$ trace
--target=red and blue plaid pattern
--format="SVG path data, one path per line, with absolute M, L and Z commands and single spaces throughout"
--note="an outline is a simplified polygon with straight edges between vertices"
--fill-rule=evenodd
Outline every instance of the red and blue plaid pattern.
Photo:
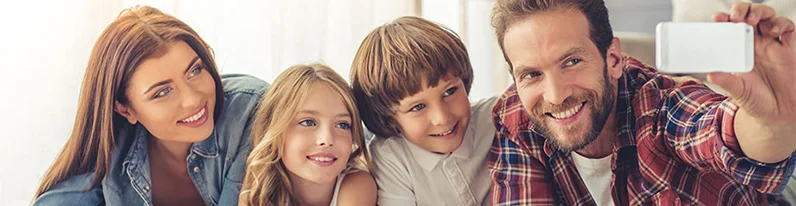
M 778 164 L 767 164 L 745 157 L 735 136 L 733 120 L 738 107 L 726 97 L 713 92 L 703 84 L 693 81 L 677 82 L 635 59 L 625 56 L 624 76 L 619 79 L 615 114 L 618 125 L 617 139 L 612 156 L 612 195 L 615 205 L 752 205 L 785 204 L 780 195 L 793 171 L 796 160 L 794 156 Z M 493 113 L 496 135 L 489 156 L 490 173 L 493 180 L 491 198 L 494 205 L 591 205 L 595 204 L 572 161 L 570 154 L 556 150 L 544 137 L 533 131 L 533 125 L 521 103 L 516 88 L 513 84 L 501 97 L 493 109 Z

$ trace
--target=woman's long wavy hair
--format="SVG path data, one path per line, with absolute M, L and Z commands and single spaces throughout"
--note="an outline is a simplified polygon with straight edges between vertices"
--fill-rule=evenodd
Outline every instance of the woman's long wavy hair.
M 366 149 L 363 128 L 353 96 L 352 90 L 342 77 L 326 66 L 318 64 L 309 65 L 294 65 L 279 75 L 260 103 L 254 118 L 252 129 L 253 150 L 247 160 L 247 170 L 239 200 L 239 205 L 295 205 L 296 201 L 293 197 L 288 172 L 281 159 L 284 154 L 285 135 L 300 107 L 307 97 L 314 84 L 324 84 L 336 93 L 341 96 L 352 119 L 352 127 L 353 149 L 347 164 L 352 165 L 359 170 L 371 171 L 369 154 Z
M 80 92 L 77 113 L 71 134 L 60 153 L 45 174 L 34 197 L 36 199 L 55 185 L 74 175 L 93 172 L 94 176 L 87 190 L 97 187 L 101 180 L 107 176 L 112 159 L 111 155 L 116 146 L 117 141 L 123 141 L 118 138 L 125 127 L 131 127 L 130 123 L 120 115 L 114 112 L 113 105 L 117 101 L 123 104 L 128 104 L 125 93 L 128 80 L 143 61 L 168 49 L 175 42 L 184 40 L 197 54 L 216 83 L 216 105 L 214 118 L 220 116 L 223 100 L 223 89 L 216 65 L 209 47 L 192 28 L 178 19 L 149 6 L 137 6 L 123 10 L 118 16 L 101 34 L 94 45 L 87 66 Z

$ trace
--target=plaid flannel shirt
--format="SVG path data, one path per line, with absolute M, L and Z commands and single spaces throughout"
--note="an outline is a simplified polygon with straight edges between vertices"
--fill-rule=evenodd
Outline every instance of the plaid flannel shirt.
M 785 203 L 780 195 L 793 171 L 796 160 L 793 155 L 788 160 L 774 164 L 767 164 L 745 157 L 735 136 L 733 121 L 738 107 L 726 97 L 713 92 L 704 85 L 693 81 L 677 82 L 635 59 L 626 56 L 623 76 L 618 81 L 615 113 L 619 130 L 612 155 L 612 174 L 611 193 L 615 205 L 759 205 Z M 556 150 L 545 137 L 533 131 L 534 127 L 521 103 L 514 84 L 501 97 L 493 109 L 493 115 L 496 133 L 489 157 L 490 174 L 493 181 L 491 198 L 494 205 L 518 205 L 533 204 L 556 205 L 595 205 L 592 198 L 572 161 L 571 154 Z

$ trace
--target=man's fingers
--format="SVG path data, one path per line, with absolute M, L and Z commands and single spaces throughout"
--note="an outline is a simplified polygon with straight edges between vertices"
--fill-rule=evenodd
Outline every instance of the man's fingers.
M 712 17 L 713 22 L 729 22 L 730 18 L 730 15 L 726 13 L 722 12 L 721 12 L 714 14 Z
M 796 32 L 792 31 L 791 31 L 783 33 L 780 37 L 780 43 L 784 45 L 794 45 L 793 40 L 794 35 Z
M 771 31 L 772 36 L 780 36 L 786 33 L 793 32 L 795 27 L 793 21 L 785 17 L 780 16 L 773 19 L 774 25 Z
M 730 13 L 730 21 L 733 22 L 744 22 L 751 7 L 751 4 L 747 3 L 737 3 L 732 6 Z
M 796 27 L 793 21 L 785 17 L 777 17 L 770 20 L 760 22 L 758 28 L 761 34 L 765 37 L 774 38 L 782 36 L 784 34 L 793 32 Z
M 746 18 L 745 22 L 753 26 L 757 25 L 759 22 L 764 21 L 775 18 L 776 14 L 775 10 L 771 7 L 763 4 L 751 4 L 749 11 Z

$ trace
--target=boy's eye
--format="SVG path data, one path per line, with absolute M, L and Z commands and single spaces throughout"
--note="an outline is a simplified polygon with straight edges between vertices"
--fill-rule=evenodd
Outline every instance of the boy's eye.
M 417 105 L 416 105 L 410 109 L 410 112 L 414 112 L 419 111 L 425 108 L 427 106 L 423 104 L 419 104 Z
M 316 122 L 313 120 L 302 120 L 304 121 L 300 121 L 299 124 L 306 127 L 316 126 Z
M 581 62 L 582 60 L 578 58 L 574 58 L 572 59 L 567 62 L 566 62 L 565 66 L 567 67 L 575 65 Z
M 172 89 L 173 88 L 167 87 L 164 88 L 160 90 L 155 94 L 153 98 L 159 98 L 164 96 L 168 94 L 169 94 Z
M 454 94 L 456 92 L 458 87 L 453 87 L 447 90 L 446 91 L 444 95 L 445 96 L 450 96 Z
M 351 128 L 351 125 L 348 123 L 339 123 L 338 125 L 337 123 L 337 127 L 341 129 L 348 130 L 352 129 Z

